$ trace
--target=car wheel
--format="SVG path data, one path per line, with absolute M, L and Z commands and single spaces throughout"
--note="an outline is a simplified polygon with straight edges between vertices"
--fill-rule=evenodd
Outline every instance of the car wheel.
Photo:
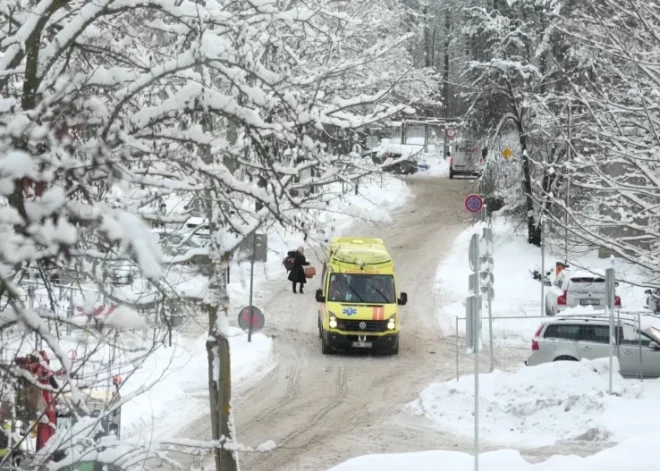
M 396 346 L 391 349 L 390 352 L 391 355 L 398 355 L 399 351 L 399 343 L 397 342 Z
M 326 355 L 331 353 L 331 349 L 327 344 L 321 332 L 321 350 L 322 354 Z
M 561 357 L 557 357 L 554 361 L 579 361 L 575 358 L 570 356 L 559 356 Z

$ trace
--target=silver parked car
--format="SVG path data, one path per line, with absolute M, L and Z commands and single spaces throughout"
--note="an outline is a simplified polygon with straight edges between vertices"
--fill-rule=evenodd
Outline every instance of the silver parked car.
M 538 329 L 532 341 L 532 354 L 525 363 L 529 366 L 555 361 L 578 361 L 582 359 L 592 360 L 609 356 L 609 319 L 604 316 L 585 317 L 560 317 L 543 323 Z M 660 330 L 653 327 L 639 331 L 631 321 L 622 321 L 615 326 L 616 348 L 615 353 L 618 357 L 621 375 L 625 377 L 640 377 L 640 371 L 645 378 L 660 378 Z
M 593 273 L 588 271 L 574 271 L 564 270 L 558 274 L 554 281 L 544 280 L 544 284 L 550 287 L 545 296 L 546 306 L 546 315 L 553 316 L 570 307 L 587 306 L 591 306 L 595 309 L 604 309 L 606 304 L 605 299 L 605 275 L 597 272 Z M 621 298 L 615 295 L 615 307 L 621 308 Z

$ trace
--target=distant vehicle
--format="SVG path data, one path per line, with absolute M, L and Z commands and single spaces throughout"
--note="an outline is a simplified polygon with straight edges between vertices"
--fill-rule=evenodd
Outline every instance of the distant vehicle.
M 403 154 L 396 152 L 386 151 L 388 152 L 368 150 L 361 155 L 364 157 L 370 157 L 375 165 L 382 166 L 383 171 L 399 175 L 411 175 L 416 173 L 419 169 L 419 165 L 414 155 L 403 159 Z
M 557 276 L 553 282 L 544 278 L 544 285 L 551 287 L 545 295 L 546 309 L 546 315 L 553 316 L 570 307 L 586 306 L 590 306 L 596 309 L 604 309 L 606 304 L 605 287 L 605 276 L 601 273 L 594 273 L 587 271 L 575 271 L 563 270 Z M 621 308 L 621 298 L 615 295 L 615 306 Z
M 181 234 L 177 232 L 170 233 L 159 233 L 161 246 L 164 252 L 168 255 L 182 255 L 193 249 L 202 248 L 199 244 L 193 240 L 189 234 Z
M 481 176 L 485 166 L 485 162 L 484 157 L 478 145 L 472 142 L 466 141 L 459 141 L 453 146 L 453 153 L 450 149 L 450 163 L 449 178 L 452 179 L 456 176 L 460 176 L 477 177 Z
M 360 349 L 397 355 L 399 350 L 400 319 L 399 306 L 407 304 L 407 293 L 401 293 L 400 299 L 396 297 L 397 289 L 393 261 L 381 239 L 353 238 L 333 238 L 323 266 L 321 289 L 316 291 L 316 299 L 319 304 L 318 311 L 318 327 L 322 353 L 327 354 L 335 350 Z
M 645 293 L 647 295 L 646 300 L 646 307 L 651 310 L 655 314 L 660 314 L 660 289 L 656 288 L 651 290 L 646 290 Z
M 544 322 L 535 333 L 532 342 L 532 354 L 526 362 L 527 367 L 555 361 L 578 361 L 584 359 L 591 360 L 609 356 L 609 318 L 604 316 L 560 317 Z M 660 330 L 653 327 L 639 331 L 631 321 L 622 320 L 615 325 L 616 351 L 620 367 L 620 374 L 625 377 L 639 377 L 641 372 L 643 377 L 652 378 L 660 378 Z
M 197 240 L 207 241 L 210 239 L 210 229 L 206 218 L 200 217 L 190 217 L 186 222 L 182 231 L 187 234 L 192 232 Z

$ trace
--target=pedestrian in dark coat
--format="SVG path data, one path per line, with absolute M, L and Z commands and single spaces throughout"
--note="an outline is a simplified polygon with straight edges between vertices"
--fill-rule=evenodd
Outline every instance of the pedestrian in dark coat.
M 287 254 L 289 258 L 293 259 L 293 267 L 289 273 L 288 278 L 292 283 L 293 292 L 297 293 L 295 284 L 300 283 L 300 293 L 303 294 L 303 287 L 306 282 L 306 279 L 304 267 L 310 265 L 307 261 L 304 255 L 304 249 L 301 245 L 296 251 L 291 251 Z

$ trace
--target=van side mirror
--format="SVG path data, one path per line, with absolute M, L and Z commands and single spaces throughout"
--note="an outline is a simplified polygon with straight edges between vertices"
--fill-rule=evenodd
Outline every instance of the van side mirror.
M 317 302 L 321 303 L 325 302 L 325 296 L 323 296 L 323 294 L 322 289 L 317 289 L 315 294 L 315 298 Z
M 404 306 L 405 305 L 406 305 L 408 300 L 407 293 L 403 292 L 402 291 L 400 297 L 398 300 L 398 305 Z

